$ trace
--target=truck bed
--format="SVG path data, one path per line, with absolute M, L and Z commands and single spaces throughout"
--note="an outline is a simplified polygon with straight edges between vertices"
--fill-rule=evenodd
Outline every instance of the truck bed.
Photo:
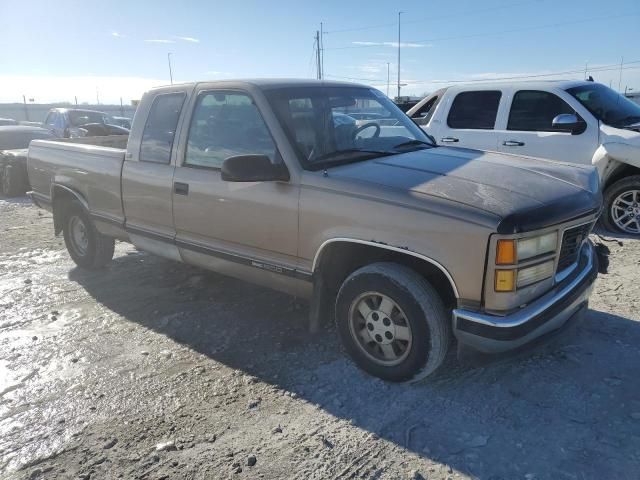
M 107 222 L 123 223 L 124 217 L 121 198 L 121 172 L 125 156 L 126 149 L 87 144 L 72 143 L 67 141 L 34 140 L 30 144 L 27 164 L 33 199 L 44 206 L 51 204 L 54 196 L 54 185 L 58 190 L 67 188 L 81 195 L 82 199 L 92 216 Z M 93 140 L 98 143 L 103 140 Z

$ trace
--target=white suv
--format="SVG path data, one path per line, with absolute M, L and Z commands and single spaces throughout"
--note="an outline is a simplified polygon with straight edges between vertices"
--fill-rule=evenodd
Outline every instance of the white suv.
M 608 228 L 640 236 L 640 106 L 602 84 L 586 81 L 540 81 L 536 82 L 491 83 L 457 86 L 442 89 L 427 97 L 406 113 L 440 144 L 538 157 L 573 163 L 595 165 L 598 169 L 604 191 L 606 211 L 602 215 L 603 222 Z

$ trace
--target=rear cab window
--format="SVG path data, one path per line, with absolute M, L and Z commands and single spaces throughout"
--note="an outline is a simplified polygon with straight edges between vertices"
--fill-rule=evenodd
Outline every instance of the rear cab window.
M 544 91 L 522 90 L 515 93 L 512 103 L 507 126 L 507 130 L 516 131 L 543 131 L 557 132 L 552 126 L 552 121 L 557 115 L 564 114 L 575 114 L 574 109 L 558 96 L 552 93 Z
M 468 91 L 457 94 L 453 102 L 447 118 L 447 125 L 453 129 L 469 129 L 494 130 L 501 97 L 501 91 Z
M 159 94 L 153 101 L 143 132 L 140 151 L 139 160 L 147 162 L 166 164 L 170 163 L 172 149 L 179 118 L 186 95 L 182 92 L 178 93 Z

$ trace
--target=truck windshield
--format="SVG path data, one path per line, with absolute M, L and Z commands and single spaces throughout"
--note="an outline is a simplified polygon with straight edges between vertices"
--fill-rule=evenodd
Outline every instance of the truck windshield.
M 304 168 L 312 170 L 425 148 L 430 148 L 435 146 L 428 136 L 382 93 L 376 90 L 362 87 L 318 87 L 277 88 L 264 92 L 296 150 Z
M 584 85 L 567 89 L 567 92 L 575 98 L 599 120 L 606 124 L 618 128 L 622 128 L 640 122 L 640 105 L 636 104 L 627 98 L 602 84 L 594 83 L 589 85 Z
M 92 123 L 106 123 L 105 118 L 105 114 L 100 112 L 84 111 L 72 111 L 74 110 L 68 112 L 70 124 L 76 127 Z

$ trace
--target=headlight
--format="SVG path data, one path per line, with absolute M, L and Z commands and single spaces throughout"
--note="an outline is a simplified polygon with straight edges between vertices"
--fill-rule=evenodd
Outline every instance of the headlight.
M 495 263 L 500 266 L 509 268 L 495 270 L 494 288 L 495 292 L 511 292 L 554 276 L 555 258 L 543 262 L 529 267 L 517 268 L 520 263 L 543 255 L 555 253 L 558 247 L 558 231 L 542 235 L 519 239 L 502 239 L 497 242 L 496 258 Z
M 552 232 L 544 235 L 516 240 L 511 239 L 507 240 L 498 240 L 496 256 L 496 265 L 513 265 L 521 261 L 525 260 L 548 253 L 554 252 L 557 248 L 558 232 Z
M 551 260 L 531 267 L 518 270 L 517 277 L 517 288 L 521 288 L 533 284 L 550 277 L 553 275 L 555 260 Z
M 557 247 L 558 232 L 554 232 L 540 236 L 517 240 L 517 259 L 520 261 L 524 260 L 555 251 Z

